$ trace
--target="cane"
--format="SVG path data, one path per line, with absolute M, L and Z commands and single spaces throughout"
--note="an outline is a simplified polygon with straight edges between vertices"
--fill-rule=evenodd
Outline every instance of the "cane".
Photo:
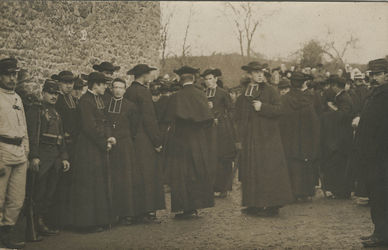
M 110 221 L 109 226 L 109 230 L 113 229 L 112 228 L 112 188 L 111 174 L 110 163 L 110 159 L 109 155 L 111 147 L 111 145 L 109 142 L 108 145 L 106 153 L 106 165 L 107 183 L 107 195 L 109 210 L 109 219 Z

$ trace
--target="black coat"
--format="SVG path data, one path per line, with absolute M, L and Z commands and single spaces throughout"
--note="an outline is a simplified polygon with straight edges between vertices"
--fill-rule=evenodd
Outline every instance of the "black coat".
M 71 95 L 72 94 L 66 95 L 60 94 L 57 101 L 56 106 L 55 104 L 56 109 L 61 116 L 62 117 L 64 130 L 66 137 L 67 144 L 71 144 L 73 147 L 73 143 L 76 138 L 77 138 L 78 132 L 79 129 L 77 108 L 78 104 L 78 100 Z
M 370 92 L 367 87 L 368 86 L 362 85 L 358 86 L 354 86 L 356 87 L 350 91 L 350 95 L 352 99 L 353 105 L 353 110 L 355 114 L 360 115 L 363 108 L 365 104 L 366 99 L 368 96 Z
M 165 205 L 164 197 L 162 168 L 158 163 L 157 153 L 154 149 L 162 145 L 162 141 L 158 125 L 158 122 L 151 94 L 147 87 L 135 81 L 131 85 L 127 90 L 124 97 L 136 105 L 138 112 L 138 124 L 136 128 L 136 132 L 134 142 L 136 153 L 137 162 L 142 170 L 144 179 L 145 191 L 146 207 L 147 211 L 154 211 L 164 209 Z
M 83 227 L 110 224 L 112 212 L 110 205 L 110 195 L 108 191 L 107 158 L 107 139 L 111 135 L 106 123 L 106 118 L 104 110 L 105 107 L 101 96 L 97 96 L 89 91 L 81 97 L 79 105 L 80 125 L 80 133 L 76 145 L 73 168 L 71 197 L 72 225 Z
M 186 85 L 180 91 L 173 95 L 168 108 L 170 121 L 172 122 L 173 126 L 169 149 L 168 170 L 170 175 L 171 195 L 171 208 L 173 212 L 210 207 L 214 206 L 213 187 L 214 166 L 215 166 L 217 159 L 216 155 L 213 151 L 212 139 L 214 117 L 210 110 L 204 93 L 193 85 Z
M 136 106 L 126 99 L 116 99 L 112 97 L 108 102 L 106 109 L 107 123 L 110 128 L 112 136 L 116 138 L 117 143 L 112 149 L 110 153 L 110 163 L 112 178 L 112 197 L 113 211 L 114 215 L 123 217 L 130 216 L 137 216 L 145 213 L 143 178 L 142 170 L 136 162 L 136 154 L 133 141 L 133 136 L 136 132 L 138 116 Z

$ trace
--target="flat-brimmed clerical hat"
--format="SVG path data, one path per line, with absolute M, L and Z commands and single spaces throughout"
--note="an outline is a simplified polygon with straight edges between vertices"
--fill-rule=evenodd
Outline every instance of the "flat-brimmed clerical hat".
M 252 71 L 263 70 L 264 68 L 264 66 L 260 64 L 260 63 L 256 61 L 253 61 L 249 63 L 248 64 L 241 67 L 241 69 L 248 72 Z
M 151 67 L 146 64 L 139 64 L 135 66 L 127 72 L 127 75 L 142 76 L 140 75 L 146 74 L 154 70 L 157 70 L 157 68 Z
M 174 73 L 178 74 L 176 75 L 191 74 L 196 74 L 198 73 L 200 69 L 199 68 L 195 68 L 188 66 L 182 66 L 181 68 L 177 69 L 174 70 Z
M 102 72 L 106 71 L 110 72 L 114 72 L 120 70 L 120 66 L 114 66 L 112 63 L 104 61 L 105 62 L 103 62 L 99 64 L 93 65 L 93 69 L 95 69 L 97 71 Z

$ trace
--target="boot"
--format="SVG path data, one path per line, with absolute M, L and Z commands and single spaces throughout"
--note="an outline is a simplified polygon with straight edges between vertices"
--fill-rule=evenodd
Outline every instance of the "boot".
M 50 229 L 44 222 L 44 221 L 42 217 L 39 217 L 38 220 L 38 231 L 41 235 L 46 236 L 54 236 L 59 234 L 59 231 L 57 230 Z
M 11 226 L 1 226 L 0 229 L 0 238 L 1 242 L 6 248 L 13 249 L 21 249 L 25 247 L 25 242 L 17 242 L 12 239 L 11 234 L 13 227 Z

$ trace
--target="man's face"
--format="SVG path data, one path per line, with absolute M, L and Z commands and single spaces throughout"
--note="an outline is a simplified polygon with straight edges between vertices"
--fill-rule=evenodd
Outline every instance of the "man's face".
M 113 82 L 112 87 L 112 92 L 114 96 L 114 97 L 119 98 L 123 97 L 126 90 L 125 85 L 125 83 L 121 82 Z
M 10 73 L 4 74 L 0 74 L 0 87 L 9 90 L 13 90 L 15 88 L 17 80 L 17 72 L 12 72 Z
M 54 105 L 57 101 L 58 97 L 58 93 L 51 93 L 44 91 L 42 93 L 43 97 L 43 101 L 50 104 Z
M 373 80 L 375 80 L 379 85 L 384 84 L 387 79 L 388 74 L 383 72 L 378 72 L 380 73 L 373 73 L 372 76 Z
M 74 86 L 74 82 L 61 82 L 60 80 L 59 84 L 60 88 L 62 92 L 62 93 L 66 94 L 70 94 L 72 91 Z
M 249 75 L 252 80 L 257 83 L 260 83 L 264 81 L 264 72 L 260 70 L 256 70 L 251 72 L 250 71 Z
M 274 71 L 272 75 L 272 83 L 276 85 L 279 84 L 280 79 L 280 75 L 278 71 Z
M 72 96 L 78 99 L 80 99 L 83 94 L 83 90 L 81 89 L 73 89 L 72 94 Z
M 112 76 L 113 75 L 113 71 L 103 71 L 102 73 L 106 74 L 104 75 L 108 75 Z
M 339 69 L 337 73 L 339 77 L 340 75 L 340 78 L 343 74 L 343 70 L 341 69 Z
M 218 78 L 211 74 L 208 75 L 207 74 L 204 78 L 205 83 L 207 88 L 215 88 L 217 86 L 217 82 Z
M 361 79 L 355 79 L 354 85 L 355 84 L 357 86 L 359 86 L 363 84 L 363 80 Z
M 98 83 L 96 84 L 95 85 L 95 92 L 100 95 L 103 95 L 104 94 L 107 87 L 107 84 L 105 83 Z
M 286 88 L 284 89 L 280 89 L 280 91 L 279 91 L 281 96 L 286 95 L 290 90 L 290 88 Z

